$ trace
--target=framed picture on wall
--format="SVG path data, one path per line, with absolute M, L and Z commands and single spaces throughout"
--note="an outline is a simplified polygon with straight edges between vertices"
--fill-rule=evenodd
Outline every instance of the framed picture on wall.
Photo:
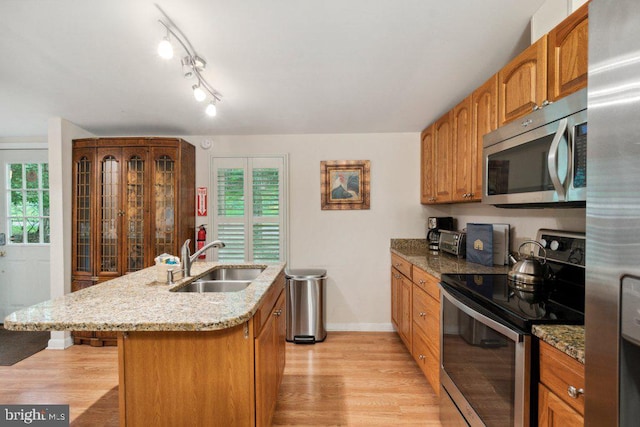
M 343 160 L 338 161 L 321 161 L 321 210 L 339 210 L 370 209 L 370 161 L 366 160 L 351 161 Z

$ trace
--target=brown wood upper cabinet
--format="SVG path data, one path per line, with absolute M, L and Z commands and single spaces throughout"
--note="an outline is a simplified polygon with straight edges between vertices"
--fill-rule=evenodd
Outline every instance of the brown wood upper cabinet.
M 421 203 L 426 204 L 436 202 L 435 181 L 434 143 L 433 126 L 432 124 L 421 132 Z
M 588 56 L 588 3 L 579 8 L 551 31 L 548 35 L 548 101 L 555 101 L 587 86 Z
M 498 78 L 497 73 L 481 86 L 473 92 L 471 101 L 472 109 L 472 144 L 473 144 L 471 157 L 472 177 L 472 195 L 471 200 L 480 201 L 482 197 L 483 171 L 483 136 L 497 128 L 497 112 L 498 89 L 497 81 Z
M 545 35 L 526 49 L 499 71 L 498 76 L 498 92 L 499 96 L 498 109 L 499 127 L 533 111 L 534 107 L 541 106 L 547 97 L 547 36 Z
M 453 138 L 452 113 L 451 110 L 434 123 L 434 159 L 436 199 L 435 203 L 446 203 L 452 201 L 453 175 L 453 151 L 452 146 Z
M 472 164 L 475 160 L 472 139 L 472 100 L 470 95 L 453 109 L 452 119 L 453 121 L 453 154 L 451 158 L 451 162 L 453 171 L 453 201 L 470 201 L 473 197 L 473 168 Z
M 527 48 L 458 105 L 424 130 L 421 135 L 421 204 L 428 204 L 477 201 L 482 199 L 483 169 L 482 164 L 483 136 L 501 126 L 526 115 L 536 109 L 587 86 L 588 20 L 588 4 L 584 4 L 549 33 Z
M 454 159 L 453 136 L 454 132 L 453 125 L 453 111 L 450 111 L 422 132 L 421 137 L 421 204 L 448 203 L 453 200 L 453 163 Z

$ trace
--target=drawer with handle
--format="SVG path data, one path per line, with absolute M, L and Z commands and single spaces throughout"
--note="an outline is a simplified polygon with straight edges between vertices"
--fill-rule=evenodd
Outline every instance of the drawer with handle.
M 584 414 L 584 404 L 585 382 L 584 365 L 559 350 L 544 342 L 540 342 L 540 382 L 544 384 L 549 390 L 555 394 L 562 400 L 582 415 Z
M 401 257 L 397 255 L 392 253 L 391 256 L 392 267 L 395 268 L 408 278 L 411 279 L 411 269 L 412 265 Z
M 417 267 L 413 265 L 413 269 L 412 273 L 413 277 L 413 282 L 424 290 L 428 293 L 434 298 L 438 300 L 440 299 L 440 293 L 438 285 L 439 281 L 437 278 Z

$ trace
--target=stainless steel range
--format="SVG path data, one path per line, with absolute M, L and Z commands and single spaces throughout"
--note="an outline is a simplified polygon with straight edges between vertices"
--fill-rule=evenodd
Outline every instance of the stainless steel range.
M 536 239 L 544 249 L 536 249 L 532 256 L 545 265 L 546 277 L 537 287 L 522 286 L 504 274 L 443 274 L 441 280 L 441 400 L 441 421 L 445 425 L 498 426 L 532 426 L 537 424 L 537 345 L 530 335 L 534 324 L 584 324 L 585 234 L 540 229 Z M 541 255 L 546 252 L 546 262 Z

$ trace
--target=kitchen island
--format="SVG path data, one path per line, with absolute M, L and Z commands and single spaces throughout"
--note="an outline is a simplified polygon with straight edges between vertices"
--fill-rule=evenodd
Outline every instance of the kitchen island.
M 9 315 L 4 321 L 5 327 L 12 330 L 45 331 L 85 330 L 90 331 L 118 331 L 120 426 L 167 425 L 236 425 L 241 426 L 268 425 L 273 412 L 284 365 L 285 326 L 283 313 L 284 305 L 284 264 L 269 265 L 246 289 L 235 292 L 192 293 L 174 291 L 212 270 L 231 265 L 201 262 L 193 265 L 191 278 L 181 279 L 171 286 L 156 282 L 156 269 L 152 267 L 58 298 L 44 302 Z M 236 268 L 252 268 L 254 264 L 235 264 Z

